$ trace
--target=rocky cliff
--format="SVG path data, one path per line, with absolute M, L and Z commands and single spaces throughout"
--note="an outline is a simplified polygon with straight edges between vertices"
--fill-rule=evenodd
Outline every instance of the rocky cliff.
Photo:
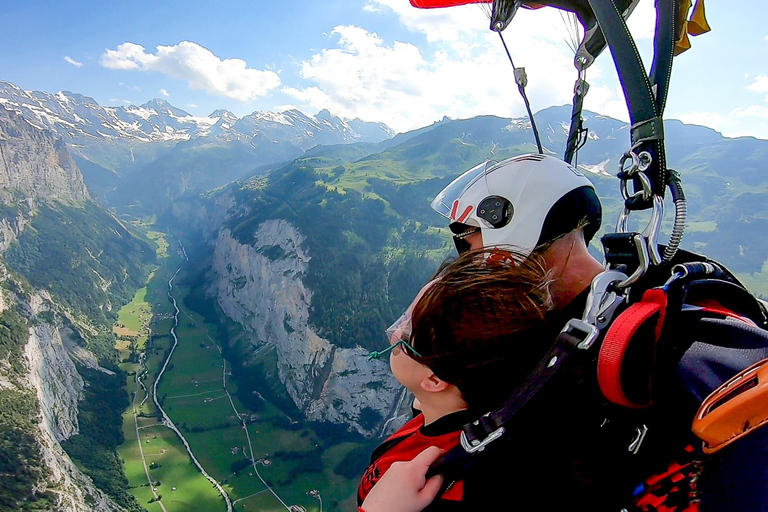
M 257 346 L 273 346 L 277 354 L 279 376 L 296 405 L 303 410 L 309 419 L 347 424 L 359 432 L 368 435 L 379 434 L 384 426 L 393 427 L 398 423 L 389 421 L 395 414 L 402 396 L 401 387 L 393 377 L 386 362 L 367 360 L 367 351 L 361 348 L 338 348 L 322 338 L 308 323 L 313 293 L 302 283 L 310 258 L 302 247 L 304 236 L 288 221 L 280 219 L 263 221 L 255 230 L 253 245 L 244 245 L 234 239 L 228 229 L 221 230 L 216 237 L 212 268 L 214 276 L 211 292 L 215 294 L 219 305 L 226 315 L 241 325 Z
M 64 143 L 47 132 L 35 128 L 19 114 L 6 109 L 0 104 L 0 189 L 19 191 L 29 197 L 42 197 L 59 201 L 80 201 L 88 199 L 89 195 L 81 174 L 68 152 Z
M 61 140 L 0 105 L 0 473 L 5 477 L 0 490 L 0 510 L 49 510 L 58 512 L 121 511 L 125 509 L 102 491 L 62 447 L 85 432 L 82 410 L 89 404 L 83 399 L 91 383 L 84 376 L 83 370 L 117 379 L 121 377 L 101 367 L 99 361 L 110 362 L 111 322 L 107 318 L 111 303 L 126 300 L 114 296 L 118 287 L 127 296 L 133 284 L 127 272 L 135 270 L 135 253 L 148 247 L 133 248 L 130 233 L 112 216 L 91 201 L 81 173 Z M 96 300 L 92 290 L 101 292 Z
M 0 364 L 0 388 L 5 407 L 11 408 L 26 397 L 31 398 L 32 410 L 38 412 L 29 418 L 28 431 L 30 443 L 24 447 L 30 450 L 32 456 L 25 459 L 25 468 L 17 467 L 17 471 L 33 473 L 36 477 L 31 489 L 24 489 L 15 496 L 0 496 L 4 500 L 19 500 L 18 505 L 25 511 L 24 502 L 46 500 L 46 510 L 61 512 L 116 511 L 123 510 L 93 484 L 90 478 L 80 471 L 59 443 L 78 433 L 78 409 L 85 383 L 74 365 L 76 360 L 94 358 L 91 354 L 71 341 L 72 331 L 66 325 L 47 293 L 17 293 L 21 288 L 0 263 L 0 315 L 8 310 L 19 311 L 27 320 L 28 330 L 17 337 L 23 343 L 18 359 L 13 357 L 13 349 Z M 4 316 L 3 327 L 7 329 L 9 324 Z M 24 425 L 9 425 L 24 430 Z

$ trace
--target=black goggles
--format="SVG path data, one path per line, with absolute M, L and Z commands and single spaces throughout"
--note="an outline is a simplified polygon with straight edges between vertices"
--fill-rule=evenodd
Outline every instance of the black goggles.
M 475 227 L 467 230 L 459 234 L 454 235 L 453 238 L 454 243 L 459 254 L 462 254 L 469 251 L 471 248 L 471 244 L 465 240 L 466 238 L 481 231 L 481 227 Z

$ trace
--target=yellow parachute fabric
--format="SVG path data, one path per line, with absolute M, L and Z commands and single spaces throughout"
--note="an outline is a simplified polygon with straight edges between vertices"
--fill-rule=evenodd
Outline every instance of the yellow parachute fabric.
M 674 55 L 676 56 L 687 50 L 691 47 L 689 36 L 697 36 L 710 31 L 710 27 L 706 19 L 705 11 L 704 0 L 696 0 L 689 18 L 688 14 L 692 4 L 692 0 L 681 0 L 679 4 L 679 17 L 682 21 L 680 25 L 680 30 L 675 44 Z

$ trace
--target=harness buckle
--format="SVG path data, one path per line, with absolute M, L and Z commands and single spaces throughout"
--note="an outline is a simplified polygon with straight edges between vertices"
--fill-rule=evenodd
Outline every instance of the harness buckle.
M 460 435 L 460 444 L 465 451 L 470 454 L 482 451 L 490 443 L 501 437 L 505 433 L 505 429 L 503 426 L 488 434 L 483 440 L 473 439 L 471 442 L 467 437 L 466 433 L 463 429 Z
M 568 321 L 561 332 L 573 335 L 578 332 L 580 341 L 579 340 L 577 347 L 579 349 L 586 350 L 590 348 L 598 338 L 599 330 L 593 325 L 583 320 L 573 318 Z
M 615 290 L 615 285 L 622 282 L 627 279 L 627 275 L 622 272 L 615 270 L 606 270 L 596 275 L 592 282 L 590 292 L 588 296 L 584 313 L 582 320 L 600 330 L 610 323 L 616 310 L 626 298 L 622 295 L 618 294 Z
M 618 308 L 625 300 L 625 296 L 618 293 L 614 290 L 616 284 L 623 282 L 627 279 L 626 274 L 616 270 L 604 270 L 593 279 L 582 319 L 573 318 L 568 321 L 561 332 L 578 338 L 577 348 L 581 350 L 588 350 L 597 339 L 601 330 L 609 324 Z

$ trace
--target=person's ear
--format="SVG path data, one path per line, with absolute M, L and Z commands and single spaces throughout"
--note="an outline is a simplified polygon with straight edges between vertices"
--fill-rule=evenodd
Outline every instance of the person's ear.
M 434 393 L 441 392 L 447 389 L 451 384 L 441 379 L 433 373 L 430 373 L 429 375 L 423 378 L 419 386 L 425 391 Z

